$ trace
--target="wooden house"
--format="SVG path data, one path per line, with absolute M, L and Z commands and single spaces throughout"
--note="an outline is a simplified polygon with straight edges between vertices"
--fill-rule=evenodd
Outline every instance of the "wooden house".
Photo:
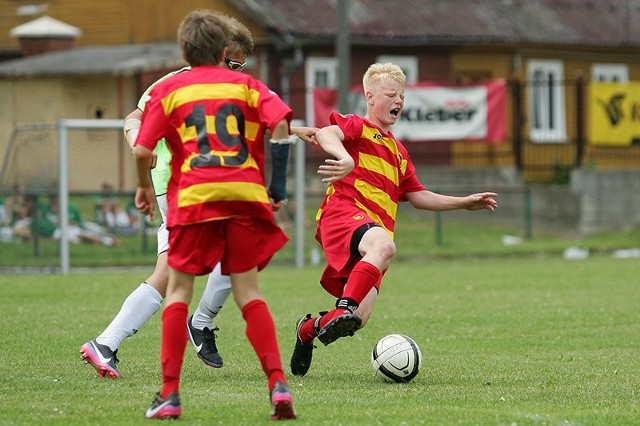
M 65 118 L 121 118 L 134 108 L 139 95 L 156 77 L 182 64 L 175 40 L 177 26 L 189 9 L 212 8 L 237 17 L 252 30 L 257 45 L 247 71 L 266 82 L 292 105 L 295 119 L 313 125 L 314 89 L 357 85 L 367 67 L 373 62 L 391 61 L 401 65 L 411 83 L 426 82 L 454 87 L 503 79 L 506 89 L 505 138 L 500 141 L 446 139 L 409 142 L 416 163 L 482 168 L 516 167 L 527 180 L 549 180 L 568 169 L 587 164 L 597 167 L 639 167 L 640 148 L 633 137 L 626 146 L 594 145 L 589 132 L 589 82 L 611 81 L 623 84 L 640 81 L 640 0 L 405 0 L 397 3 L 366 0 L 137 0 L 134 7 L 128 0 L 109 1 L 69 0 L 42 4 L 35 12 L 14 1 L 0 2 L 0 69 L 0 159 L 5 169 L 14 163 L 17 133 Z M 95 142 L 102 137 L 93 132 L 86 132 L 84 144 L 72 161 L 84 163 L 86 152 L 95 152 L 102 162 L 70 176 L 75 190 L 89 190 L 108 180 L 121 190 L 132 190 L 135 180 L 121 139 L 110 135 L 105 143 Z M 21 51 L 25 40 L 10 36 L 11 29 L 45 15 L 82 31 L 70 47 L 26 57 Z M 621 119 L 638 124 L 640 95 L 626 92 Z M 0 170 L 0 188 L 9 176 L 12 172 Z

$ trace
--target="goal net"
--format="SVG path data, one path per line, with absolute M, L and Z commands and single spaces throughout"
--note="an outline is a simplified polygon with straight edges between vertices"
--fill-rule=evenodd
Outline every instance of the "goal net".
M 64 275 L 70 271 L 69 242 L 69 195 L 91 195 L 99 193 L 104 184 L 108 184 L 120 193 L 135 191 L 137 181 L 135 159 L 123 139 L 123 120 L 111 119 L 64 119 L 55 124 L 34 124 L 17 127 L 14 131 L 0 169 L 0 194 L 21 193 L 37 193 L 42 196 L 57 195 L 60 229 L 59 251 L 60 255 L 60 270 Z M 301 267 L 304 263 L 304 244 L 305 146 L 301 140 L 291 150 L 290 175 L 293 185 L 289 185 L 296 199 L 294 229 L 291 229 L 295 247 L 295 265 Z

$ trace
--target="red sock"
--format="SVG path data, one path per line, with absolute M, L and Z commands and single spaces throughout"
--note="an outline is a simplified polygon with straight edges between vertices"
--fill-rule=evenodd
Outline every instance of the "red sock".
M 359 305 L 372 288 L 381 280 L 382 274 L 374 265 L 364 261 L 360 261 L 355 266 L 350 274 L 342 294 L 342 298 L 338 302 L 345 302 L 345 299 L 351 299 L 348 303 L 350 307 L 352 304 Z M 323 327 L 334 318 L 338 316 L 351 313 L 351 310 L 345 308 L 345 306 L 340 306 L 321 317 L 319 321 L 319 328 Z
M 317 333 L 314 326 L 319 317 L 314 317 L 304 322 L 300 328 L 298 337 L 304 342 L 311 343 L 316 336 L 317 338 Z
M 164 399 L 170 394 L 174 392 L 179 392 L 179 384 L 181 371 L 187 340 L 187 334 L 186 323 L 188 315 L 188 304 L 181 302 L 175 302 L 166 306 L 162 314 L 162 332 L 161 359 L 163 382 L 161 395 Z
M 342 295 L 343 298 L 351 298 L 359 305 L 369 292 L 381 278 L 382 272 L 372 264 L 365 261 L 360 261 L 355 266 L 350 274 Z
M 246 334 L 258 357 L 262 367 L 268 379 L 268 386 L 271 391 L 276 381 L 282 381 L 286 383 L 284 375 L 274 322 L 266 303 L 262 300 L 256 299 L 245 305 L 242 309 L 242 315 L 246 322 Z

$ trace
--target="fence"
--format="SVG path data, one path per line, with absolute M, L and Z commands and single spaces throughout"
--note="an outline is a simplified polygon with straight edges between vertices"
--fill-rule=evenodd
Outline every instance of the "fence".
M 445 141 L 407 144 L 415 164 L 421 169 L 441 165 L 457 169 L 492 170 L 513 169 L 518 178 L 506 182 L 513 187 L 503 189 L 503 193 L 512 194 L 515 201 L 508 217 L 525 218 L 514 226 L 526 236 L 531 236 L 533 227 L 536 222 L 535 208 L 527 203 L 528 184 L 541 182 L 567 184 L 573 171 L 586 167 L 594 169 L 637 168 L 640 164 L 640 144 L 617 148 L 589 144 L 586 119 L 588 82 L 582 79 L 561 82 L 565 94 L 566 140 L 535 140 L 530 136 L 531 114 L 526 107 L 527 95 L 531 82 L 511 81 L 508 86 L 509 108 L 509 128 L 507 141 L 499 145 Z M 127 153 L 122 137 L 121 120 L 64 120 L 61 125 L 41 123 L 18 126 L 14 129 L 0 168 L 0 195 L 30 194 L 44 198 L 53 194 L 60 196 L 60 204 L 67 203 L 64 194 L 73 194 L 80 199 L 96 192 L 100 184 L 107 180 L 114 184 L 117 193 L 124 196 L 135 188 L 135 169 L 133 157 Z M 308 196 L 320 197 L 324 188 L 315 174 L 304 170 L 315 170 L 325 156 L 319 149 L 309 148 L 305 153 L 303 144 L 299 144 L 294 156 L 295 172 L 291 178 L 295 188 L 292 198 L 297 199 L 293 225 L 295 250 L 285 254 L 283 258 L 302 266 L 308 256 L 304 248 L 314 246 L 313 230 L 304 230 L 304 223 L 313 222 L 313 211 Z M 124 264 L 139 258 L 145 263 L 153 262 L 155 252 L 144 248 L 146 244 L 143 233 L 140 240 L 127 245 L 142 248 L 119 258 L 119 262 Z M 48 256 L 48 242 L 35 239 L 33 253 L 36 258 L 24 263 L 41 265 L 38 259 L 53 264 Z M 63 270 L 68 270 L 69 261 L 65 257 L 70 248 L 64 242 L 67 236 L 62 241 L 58 253 Z M 464 184 L 458 172 L 444 182 L 437 182 L 438 188 Z M 435 234 L 437 240 L 442 238 L 442 217 L 436 217 Z M 63 140 L 67 140 L 73 148 L 63 157 Z M 0 263 L 9 249 L 0 242 Z M 476 175 L 469 182 L 490 182 Z M 68 209 L 61 208 L 61 217 Z M 72 256 L 78 250 L 72 246 Z M 430 178 L 425 181 L 432 188 Z M 501 202 L 501 212 L 506 204 Z

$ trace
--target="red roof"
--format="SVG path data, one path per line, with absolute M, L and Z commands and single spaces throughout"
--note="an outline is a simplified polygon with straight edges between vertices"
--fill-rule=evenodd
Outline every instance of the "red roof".
M 397 43 L 418 44 L 454 44 L 467 42 L 482 43 L 521 43 L 596 46 L 640 46 L 640 0 L 347 0 L 349 7 L 349 24 L 352 43 L 375 44 Z M 266 27 L 281 35 L 287 32 L 298 39 L 330 42 L 336 36 L 338 0 L 232 0 L 232 4 Z

